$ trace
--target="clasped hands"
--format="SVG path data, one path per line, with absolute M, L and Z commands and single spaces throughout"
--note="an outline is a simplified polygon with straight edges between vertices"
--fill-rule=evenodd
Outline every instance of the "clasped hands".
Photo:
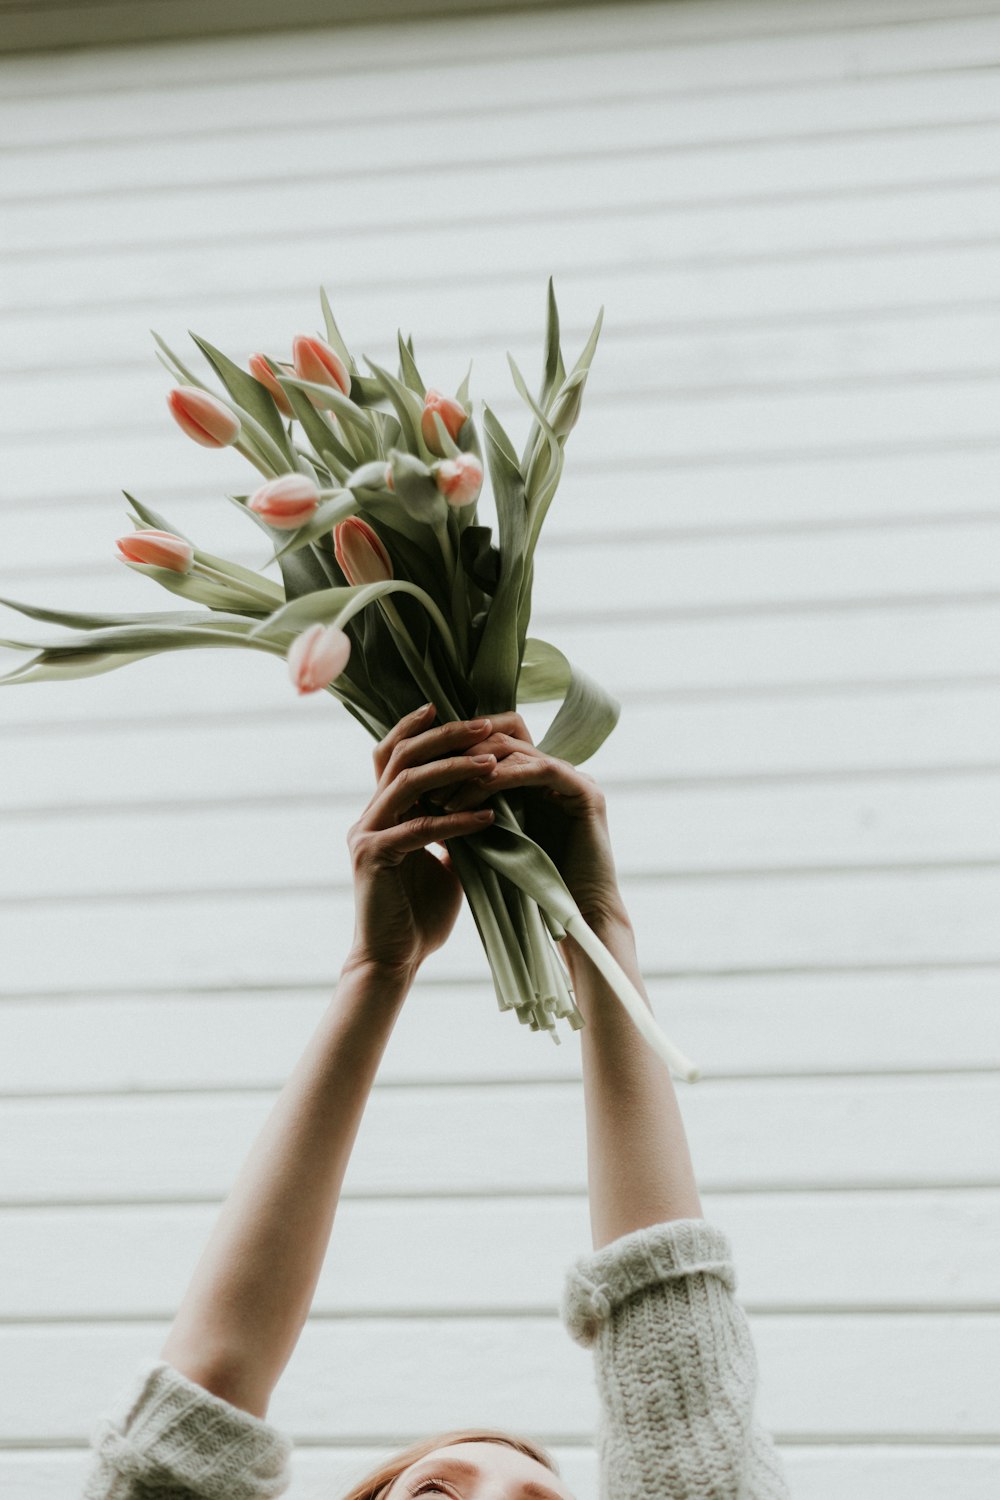
M 494 795 L 524 788 L 525 831 L 552 858 L 586 920 L 593 926 L 628 922 L 618 885 L 608 830 L 605 799 L 595 779 L 535 746 L 520 714 L 506 711 L 481 720 L 436 723 L 433 704 L 402 717 L 373 751 L 376 786 L 368 805 L 347 834 L 355 887 L 355 931 L 347 966 L 373 968 L 409 981 L 425 958 L 445 943 L 461 909 L 463 894 L 446 842 L 489 827 L 495 813 L 486 805 Z

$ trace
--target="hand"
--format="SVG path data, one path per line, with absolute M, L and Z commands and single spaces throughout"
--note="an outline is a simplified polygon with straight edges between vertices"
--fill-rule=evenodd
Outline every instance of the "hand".
M 523 718 L 516 712 L 503 712 L 492 716 L 493 732 L 475 745 L 476 754 L 492 752 L 497 758 L 496 769 L 463 786 L 450 787 L 440 799 L 447 810 L 465 810 L 481 806 L 490 796 L 524 788 L 525 832 L 543 848 L 556 865 L 588 924 L 593 927 L 630 926 L 618 884 L 610 840 L 604 795 L 596 781 L 570 763 L 546 754 L 534 746 Z
M 420 800 L 430 791 L 476 779 L 495 764 L 494 754 L 478 749 L 492 727 L 489 720 L 448 722 L 431 729 L 434 713 L 430 706 L 403 717 L 372 752 L 378 785 L 372 799 L 348 835 L 355 883 L 355 934 L 347 966 L 370 965 L 411 977 L 425 957 L 442 945 L 450 933 L 462 904 L 463 891 L 446 851 L 438 858 L 426 845 L 482 830 L 492 820 L 492 811 L 476 809 L 448 813 L 432 810 Z M 485 764 L 474 759 L 485 754 Z

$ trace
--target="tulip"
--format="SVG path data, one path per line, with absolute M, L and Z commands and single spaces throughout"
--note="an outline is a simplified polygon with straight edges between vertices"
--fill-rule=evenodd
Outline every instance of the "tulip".
M 298 336 L 293 340 L 293 359 L 295 371 L 300 378 L 314 383 L 329 386 L 349 396 L 351 384 L 350 374 L 343 360 L 327 343 L 316 337 Z
M 289 473 L 270 481 L 257 490 L 249 499 L 248 506 L 271 526 L 277 529 L 290 530 L 298 528 L 311 518 L 319 505 L 320 497 L 319 490 L 312 479 L 302 473 Z
M 456 458 L 444 460 L 435 467 L 435 484 L 450 506 L 458 508 L 474 503 L 478 497 L 483 483 L 483 468 L 478 458 L 473 453 L 460 453 Z
M 234 444 L 240 436 L 241 426 L 239 419 L 228 406 L 212 395 L 195 387 L 182 386 L 172 389 L 167 398 L 169 409 L 183 431 L 194 440 L 204 446 L 218 448 Z
M 457 440 L 458 435 L 467 419 L 465 408 L 458 402 L 433 389 L 428 389 L 425 396 L 425 404 L 421 419 L 421 428 L 423 439 L 429 450 L 439 456 L 444 455 L 433 418 L 435 412 L 439 416 L 449 435 L 453 440 Z
M 358 517 L 349 517 L 333 528 L 335 556 L 350 585 L 365 584 L 390 580 L 394 577 L 391 559 L 386 549 L 377 535 L 369 525 Z
M 318 621 L 296 637 L 288 651 L 289 674 L 300 695 L 321 690 L 342 674 L 347 664 L 351 649 L 350 639 L 344 631 L 333 625 L 324 626 Z
M 254 353 L 248 362 L 250 372 L 268 391 L 278 408 L 285 416 L 290 418 L 294 415 L 293 410 L 286 394 L 270 368 L 264 355 L 260 353 Z M 288 366 L 281 366 L 287 370 Z
M 182 574 L 188 573 L 192 567 L 194 552 L 192 545 L 180 537 L 162 530 L 149 529 L 138 531 L 128 536 L 117 539 L 116 544 L 121 558 L 126 561 L 155 566 Z

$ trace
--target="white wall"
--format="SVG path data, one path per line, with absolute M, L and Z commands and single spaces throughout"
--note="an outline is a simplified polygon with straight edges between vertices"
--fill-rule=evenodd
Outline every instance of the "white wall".
M 473 393 L 524 434 L 504 352 L 538 378 L 547 274 L 554 273 L 571 357 L 603 302 L 606 326 L 541 553 L 535 625 L 623 698 L 622 724 L 590 767 L 607 787 L 620 862 L 659 1016 L 706 1076 L 681 1094 L 708 1216 L 730 1232 L 761 1362 L 761 1413 L 780 1439 L 799 1500 L 986 1499 L 1000 1478 L 1000 1099 L 997 977 L 1000 970 L 1000 175 L 1000 6 L 969 0 L 696 1 L 50 56 L 3 63 L 0 594 L 76 607 L 160 609 L 164 596 L 111 560 L 127 487 L 213 547 L 261 563 L 263 552 L 221 496 L 247 484 L 241 461 L 188 445 L 169 420 L 148 326 L 181 348 L 190 326 L 240 359 L 317 327 L 320 282 L 354 351 L 393 364 L 396 328 L 412 334 L 425 379 L 453 390 L 473 357 Z M 344 831 L 367 796 L 369 742 L 329 699 L 298 701 L 273 661 L 207 653 L 154 660 L 90 682 L 24 687 L 0 695 L 4 844 L 0 867 L 0 1485 L 47 1500 L 76 1493 L 90 1422 L 140 1358 L 153 1353 L 252 1133 L 324 1005 L 351 932 Z M 565 1265 L 589 1246 L 577 1044 L 556 1048 L 499 1014 L 466 917 L 403 1015 L 364 1126 L 312 1322 L 271 1410 L 299 1441 L 294 1499 L 335 1493 L 379 1451 L 424 1430 L 469 1420 L 516 1425 L 552 1442 L 582 1500 L 593 1500 L 591 1369 L 554 1319 Z

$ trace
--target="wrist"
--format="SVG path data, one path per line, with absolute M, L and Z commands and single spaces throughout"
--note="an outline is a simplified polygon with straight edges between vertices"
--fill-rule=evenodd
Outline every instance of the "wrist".
M 623 907 L 614 912 L 604 909 L 598 912 L 582 912 L 585 921 L 595 935 L 620 963 L 625 959 L 635 959 L 636 949 L 634 929 L 626 911 Z M 567 936 L 562 946 L 570 972 L 589 961 L 583 950 L 571 936 Z
M 361 950 L 352 948 L 344 961 L 341 971 L 341 978 L 357 979 L 376 988 L 381 994 L 403 998 L 412 985 L 419 967 L 419 961 L 406 962 L 387 962 Z

